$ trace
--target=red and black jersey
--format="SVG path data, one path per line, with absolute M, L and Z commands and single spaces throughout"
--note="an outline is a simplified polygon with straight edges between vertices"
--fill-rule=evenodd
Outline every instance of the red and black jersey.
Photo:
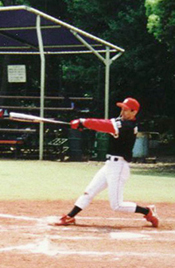
M 130 162 L 132 158 L 132 150 L 135 142 L 137 131 L 137 129 L 136 120 L 132 121 L 124 121 L 119 117 L 120 118 L 116 118 L 113 124 L 116 124 L 118 129 L 118 135 L 111 136 L 109 137 L 109 141 L 108 154 L 122 156 L 126 161 Z
M 90 129 L 91 129 L 102 132 L 111 134 L 109 138 L 109 144 L 108 148 L 107 153 L 111 155 L 122 156 L 127 161 L 131 161 L 132 157 L 132 150 L 135 142 L 137 131 L 137 125 L 136 120 L 130 121 L 132 120 L 122 120 L 121 117 L 117 117 L 119 118 L 109 119 L 85 119 L 83 123 L 84 126 Z

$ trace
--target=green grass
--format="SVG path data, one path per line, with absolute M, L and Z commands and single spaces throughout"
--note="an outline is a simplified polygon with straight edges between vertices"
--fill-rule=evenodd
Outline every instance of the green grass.
M 125 190 L 125 198 L 129 199 L 130 200 L 140 201 L 155 202 L 171 202 L 171 203 L 175 202 L 175 178 L 174 176 L 144 175 L 138 175 L 132 174 L 130 180 L 127 184 Z
M 87 185 L 91 180 L 94 174 L 99 170 L 103 163 L 91 162 L 86 162 L 80 163 L 76 162 L 66 163 L 47 161 L 38 161 L 0 160 L 0 200 L 53 200 L 62 199 L 69 200 L 76 199 L 84 190 Z M 124 195 L 125 200 L 148 202 L 175 202 L 175 174 L 166 172 L 166 174 L 149 170 L 139 173 L 138 170 L 131 169 L 131 178 L 127 183 L 125 188 Z M 108 199 L 107 189 L 96 197 L 96 199 Z

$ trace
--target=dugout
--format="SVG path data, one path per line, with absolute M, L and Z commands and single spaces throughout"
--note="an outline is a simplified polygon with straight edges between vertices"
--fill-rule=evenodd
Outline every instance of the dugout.
M 0 7 L 0 55 L 14 55 L 25 54 L 31 56 L 40 55 L 40 104 L 39 115 L 44 118 L 45 104 L 45 70 L 46 66 L 45 59 L 45 55 L 68 55 L 75 54 L 73 55 L 86 54 L 93 54 L 105 64 L 105 91 L 104 102 L 105 112 L 104 117 L 108 119 L 109 87 L 110 65 L 124 53 L 124 49 L 121 48 L 104 40 L 71 25 L 31 7 L 25 6 L 10 6 L 8 7 Z M 40 122 L 39 133 L 39 159 L 43 160 L 44 132 L 44 124 Z

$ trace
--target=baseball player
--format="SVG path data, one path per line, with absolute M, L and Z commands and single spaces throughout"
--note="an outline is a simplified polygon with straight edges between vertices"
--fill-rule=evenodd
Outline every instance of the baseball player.
M 119 117 L 110 119 L 78 119 L 71 121 L 71 129 L 78 129 L 84 127 L 89 129 L 110 134 L 108 152 L 106 161 L 103 167 L 99 170 L 85 190 L 84 194 L 78 198 L 72 210 L 68 214 L 61 217 L 58 222 L 53 223 L 54 226 L 75 224 L 75 216 L 82 210 L 86 208 L 97 194 L 106 188 L 108 188 L 109 198 L 111 209 L 115 211 L 120 211 L 134 213 L 139 213 L 143 214 L 145 219 L 151 223 L 153 227 L 158 227 L 159 223 L 158 217 L 156 213 L 156 209 L 154 205 L 145 207 L 140 206 L 133 202 L 127 202 L 123 201 L 123 192 L 124 186 L 130 175 L 130 170 L 129 163 L 132 157 L 132 151 L 135 141 L 138 129 L 137 127 L 136 116 L 139 110 L 140 106 L 139 102 L 136 99 L 128 97 L 122 102 L 117 102 L 116 105 L 122 109 Z

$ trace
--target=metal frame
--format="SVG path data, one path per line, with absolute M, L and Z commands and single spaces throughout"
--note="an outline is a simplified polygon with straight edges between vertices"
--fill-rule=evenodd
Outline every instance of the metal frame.
M 40 21 L 40 17 L 41 16 L 37 15 L 36 20 L 36 25 L 38 41 L 39 45 L 40 55 L 41 64 L 40 79 L 40 116 L 43 117 L 44 117 L 44 101 L 45 83 L 45 58 L 43 44 L 41 29 Z M 40 124 L 39 147 L 39 159 L 42 160 L 43 158 L 44 137 L 44 124 L 42 121 Z
M 109 89 L 110 69 L 110 65 L 123 54 L 125 50 L 102 39 L 90 34 L 60 20 L 48 15 L 33 8 L 26 6 L 11 6 L 7 7 L 0 7 L 0 11 L 21 10 L 25 10 L 32 13 L 36 14 L 36 29 L 39 47 L 39 52 L 33 52 L 9 51 L 4 52 L 0 46 L 0 54 L 32 54 L 34 55 L 39 54 L 40 56 L 41 67 L 40 74 L 40 116 L 44 118 L 44 103 L 45 81 L 45 54 L 79 54 L 92 53 L 100 59 L 104 63 L 105 67 L 105 99 L 104 104 L 105 110 L 104 117 L 108 119 L 109 109 Z M 78 50 L 78 46 L 72 46 L 73 47 L 77 47 L 77 51 L 71 51 L 71 46 L 70 47 L 70 51 L 64 52 L 65 51 L 51 52 L 53 51 L 48 52 L 44 51 L 44 46 L 42 36 L 42 29 L 48 28 L 41 26 L 41 17 L 51 21 L 57 24 L 56 26 L 54 25 L 53 27 L 59 27 L 59 25 L 68 29 L 87 49 L 83 51 Z M 44 129 L 44 123 L 40 123 L 39 148 L 39 159 L 41 160 L 43 159 Z M 87 37 L 103 45 L 105 45 L 106 49 L 96 49 L 82 37 Z M 18 29 L 23 29 L 29 30 L 34 27 L 21 27 Z M 1 34 L 7 28 L 0 28 Z M 117 53 L 112 58 L 111 53 Z M 12 28 L 7 29 L 16 30 L 16 27 Z M 105 54 L 104 57 L 100 54 Z M 32 44 L 25 44 L 30 46 Z

